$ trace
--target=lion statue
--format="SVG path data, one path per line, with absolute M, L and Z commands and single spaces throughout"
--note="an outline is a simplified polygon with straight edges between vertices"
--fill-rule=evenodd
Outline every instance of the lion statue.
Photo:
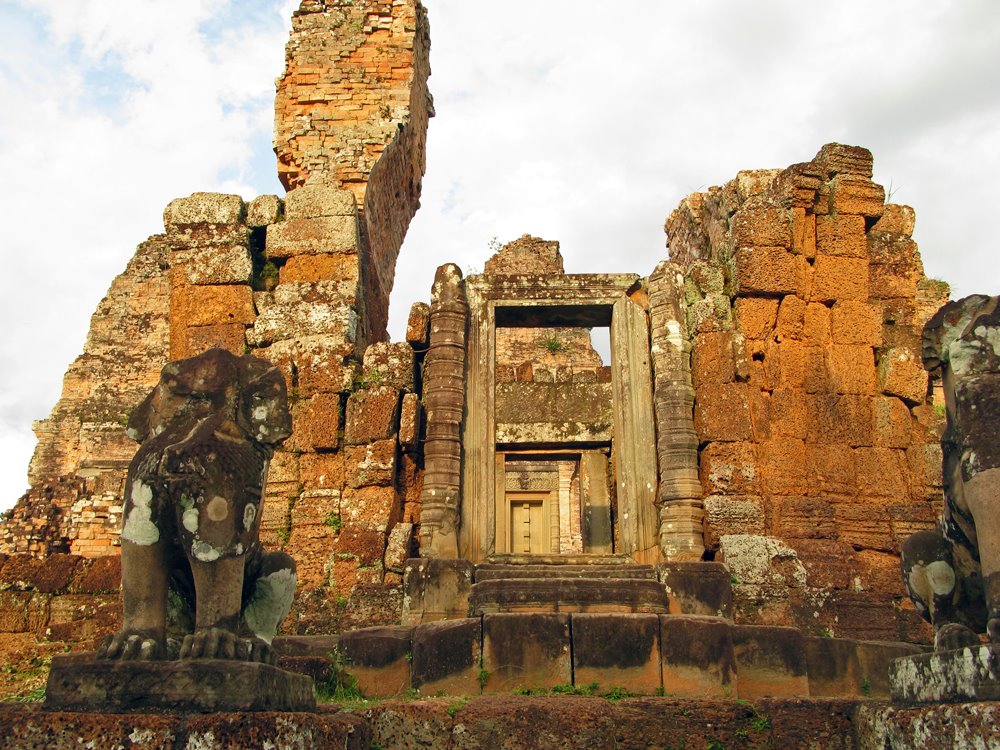
M 258 540 L 264 480 L 273 450 L 292 433 L 284 380 L 279 370 L 265 361 L 248 356 L 238 357 L 222 349 L 212 349 L 191 358 L 170 363 L 162 371 L 158 384 L 133 412 L 128 423 L 128 436 L 141 443 L 127 473 L 121 542 L 123 627 L 98 650 L 98 659 L 217 658 L 273 663 L 270 643 L 291 605 L 295 584 L 295 563 L 285 552 L 264 552 Z
M 985 632 L 992 643 L 1000 643 L 1000 310 L 998 297 L 975 295 L 944 305 L 927 323 L 922 334 L 922 357 L 925 368 L 940 375 L 945 398 L 946 426 L 941 442 L 943 456 L 944 508 L 936 530 L 919 532 L 908 538 L 902 548 L 903 573 L 910 595 L 920 613 L 934 626 L 936 650 L 956 649 L 980 644 L 979 634 Z

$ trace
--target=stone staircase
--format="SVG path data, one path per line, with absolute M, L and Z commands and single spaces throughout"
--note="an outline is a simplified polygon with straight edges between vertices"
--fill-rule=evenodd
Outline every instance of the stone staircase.
M 665 614 L 669 612 L 669 598 L 654 566 L 636 564 L 621 556 L 522 556 L 507 555 L 490 558 L 487 563 L 476 566 L 469 598 L 469 616 L 504 613 L 549 613 L 568 612 Z

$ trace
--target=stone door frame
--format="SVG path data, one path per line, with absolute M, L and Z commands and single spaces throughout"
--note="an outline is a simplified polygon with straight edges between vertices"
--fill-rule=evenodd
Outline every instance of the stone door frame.
M 628 296 L 641 280 L 636 274 L 569 274 L 546 276 L 470 276 L 464 281 L 469 313 L 469 326 L 466 341 L 466 411 L 463 423 L 462 491 L 459 536 L 459 557 L 479 563 L 496 550 L 496 496 L 498 476 L 496 443 L 495 404 L 496 363 L 495 334 L 499 312 L 502 327 L 514 312 L 528 319 L 537 314 L 539 326 L 610 326 L 613 406 L 613 440 L 620 543 L 618 552 L 629 554 L 638 562 L 650 563 L 660 560 L 658 533 L 656 435 L 652 396 L 652 382 L 648 314 Z

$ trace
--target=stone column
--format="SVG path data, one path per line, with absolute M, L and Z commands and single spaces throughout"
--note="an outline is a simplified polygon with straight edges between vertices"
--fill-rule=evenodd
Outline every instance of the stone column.
M 426 411 L 425 471 L 421 499 L 420 555 L 426 558 L 458 558 L 457 532 L 459 521 L 461 469 L 461 429 L 464 406 L 464 379 L 466 327 L 468 310 L 461 271 L 455 264 L 445 264 L 437 269 L 432 292 L 430 318 L 430 343 L 424 365 L 424 402 Z
M 687 334 L 680 292 L 683 287 L 683 275 L 679 266 L 665 261 L 659 264 L 648 281 L 654 378 L 654 404 L 657 427 L 657 447 L 659 482 L 656 501 L 659 509 L 659 545 L 666 560 L 700 560 L 704 552 L 702 490 L 698 472 L 698 441 L 693 422 L 694 392 L 691 381 L 690 360 L 691 347 Z

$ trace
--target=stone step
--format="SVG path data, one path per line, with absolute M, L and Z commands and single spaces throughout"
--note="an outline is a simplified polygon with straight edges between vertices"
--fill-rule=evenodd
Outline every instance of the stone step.
M 615 555 L 579 554 L 539 555 L 519 554 L 490 554 L 486 559 L 488 564 L 507 565 L 555 565 L 572 566 L 577 565 L 600 566 L 629 565 L 634 564 L 632 559 L 629 555 L 619 554 Z
M 654 579 L 630 578 L 498 578 L 483 580 L 472 585 L 469 600 L 469 611 L 472 616 L 509 612 L 581 612 L 665 614 L 669 612 L 669 599 L 664 586 Z
M 537 564 L 514 565 L 506 564 L 483 564 L 476 567 L 475 582 L 497 579 L 539 579 L 554 578 L 577 579 L 605 579 L 609 578 L 622 579 L 636 579 L 657 580 L 657 572 L 653 566 L 634 564 L 596 565 L 584 564 L 561 564 L 557 565 Z

